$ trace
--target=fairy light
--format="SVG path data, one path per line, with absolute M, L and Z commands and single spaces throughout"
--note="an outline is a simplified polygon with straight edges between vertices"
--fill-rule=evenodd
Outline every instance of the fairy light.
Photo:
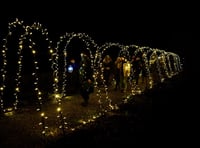
M 38 125 L 42 125 L 42 134 L 45 135 L 46 135 L 46 131 L 48 128 L 48 127 L 45 121 L 48 117 L 46 116 L 44 116 L 44 114 L 47 115 L 43 112 L 42 105 L 42 100 L 43 100 L 42 96 L 42 92 L 40 91 L 39 84 L 39 79 L 38 75 L 39 71 L 39 67 L 37 59 L 37 49 L 36 44 L 32 39 L 33 33 L 35 30 L 40 32 L 43 37 L 44 35 L 45 40 L 48 41 L 48 50 L 50 54 L 49 62 L 50 60 L 52 63 L 52 58 L 53 50 L 51 46 L 52 42 L 52 41 L 49 40 L 48 35 L 47 28 L 43 29 L 42 25 L 39 23 L 34 22 L 32 25 L 33 26 L 26 26 L 25 28 L 26 32 L 22 35 L 21 36 L 19 40 L 19 44 L 18 53 L 20 53 L 20 55 L 18 61 L 19 66 L 18 67 L 18 74 L 17 72 L 18 78 L 16 79 L 20 84 L 21 79 L 22 57 L 23 59 L 22 52 L 24 41 L 24 40 L 28 40 L 29 42 L 29 47 L 32 53 L 33 59 L 34 68 L 32 74 L 33 79 L 34 77 L 34 83 L 33 81 L 34 87 L 34 91 L 39 102 L 39 107 L 35 110 L 38 111 L 42 112 L 41 115 L 41 121 Z
M 66 117 L 63 117 L 63 112 L 61 110 L 61 99 L 63 95 L 60 95 L 59 88 L 59 74 L 58 76 L 59 72 L 59 63 L 58 65 L 59 61 L 58 62 L 59 58 L 59 49 L 60 45 L 63 40 L 63 38 L 66 38 L 66 36 L 60 36 L 60 41 L 58 41 L 56 47 L 55 46 L 55 51 L 53 55 L 53 62 L 52 66 L 53 72 L 53 80 L 54 78 L 53 85 L 53 92 L 55 95 L 55 97 L 57 105 L 57 109 L 56 109 L 58 113 L 57 116 L 58 124 L 59 122 L 58 127 L 60 129 L 62 129 L 62 133 L 65 134 L 65 130 L 67 127 L 66 128 L 67 122 L 65 121 Z
M 93 52 L 91 51 L 91 47 L 95 48 L 96 47 L 98 46 L 96 44 L 87 34 L 83 33 L 75 33 L 71 32 L 73 33 L 66 33 L 65 35 L 61 36 L 60 37 L 60 41 L 57 42 L 56 50 L 57 60 L 56 60 L 54 69 L 56 78 L 55 77 L 54 89 L 54 93 L 58 93 L 59 89 L 57 88 L 59 88 L 58 84 L 59 80 L 58 73 L 59 73 L 58 62 L 59 56 L 58 56 L 60 52 L 59 53 L 59 49 L 61 45 L 61 43 L 65 42 L 66 43 L 63 50 L 63 57 L 64 57 L 63 61 L 64 61 L 63 68 L 62 77 L 63 75 L 62 81 L 63 79 L 62 88 L 62 97 L 65 97 L 66 95 L 66 88 L 65 90 L 67 83 L 68 83 L 66 78 L 67 76 L 67 70 L 66 68 L 68 63 L 67 62 L 67 48 L 69 44 L 73 38 L 78 38 L 85 43 L 86 47 L 86 48 L 89 52 L 90 57 L 91 61 L 91 68 L 94 69 L 94 64 L 93 59 L 94 61 Z M 58 100 L 58 108 L 61 104 L 61 100 Z M 63 119 L 65 118 L 67 118 L 60 115 L 58 116 L 58 117 Z M 63 113 L 61 112 L 59 112 L 59 114 Z M 62 125 L 61 125 L 62 127 L 64 126 Z M 61 123 L 63 123 L 62 121 Z
M 132 62 L 131 69 L 130 79 L 129 81 L 131 85 L 131 95 L 140 94 L 140 87 L 139 89 L 137 83 L 136 85 L 136 80 L 133 80 L 135 74 L 134 71 L 135 68 Z M 129 48 L 133 49 L 133 48 L 135 49 L 132 55 L 131 56 L 131 57 L 135 56 L 138 57 L 138 54 L 143 53 L 144 47 L 141 47 L 136 45 L 132 45 L 127 48 Z M 139 55 L 140 60 L 139 58 L 140 62 L 142 62 L 147 63 L 143 61 L 147 59 L 145 59 L 146 57 L 147 56 L 140 57 Z M 145 67 L 141 67 L 144 69 L 147 67 L 146 66 L 145 64 L 142 66 L 145 66 Z M 133 62 L 135 62 L 134 60 Z
M 19 94 L 21 90 L 21 86 L 20 86 L 22 78 L 21 74 L 23 63 L 23 58 L 22 51 L 24 48 L 24 40 L 28 41 L 29 45 L 33 58 L 34 70 L 33 68 L 32 76 L 34 79 L 34 92 L 39 102 L 39 106 L 36 110 L 40 112 L 41 121 L 38 125 L 42 125 L 42 134 L 46 135 L 48 127 L 46 121 L 47 117 L 42 107 L 42 96 L 43 92 L 39 89 L 39 66 L 37 57 L 38 53 L 38 48 L 32 37 L 35 31 L 40 32 L 42 36 L 44 36 L 46 41 L 48 42 L 48 52 L 50 55 L 49 61 L 51 62 L 52 73 L 53 79 L 53 91 L 55 98 L 57 102 L 57 106 L 56 110 L 58 114 L 57 116 L 59 123 L 58 127 L 62 130 L 64 135 L 67 127 L 66 117 L 63 116 L 62 108 L 61 107 L 62 97 L 66 96 L 66 90 L 67 80 L 66 73 L 67 75 L 66 69 L 68 53 L 67 49 L 69 44 L 73 38 L 78 38 L 86 45 L 86 49 L 89 53 L 89 57 L 91 61 L 91 65 L 90 65 L 93 70 L 94 86 L 97 90 L 96 94 L 99 99 L 98 100 L 99 106 L 101 111 L 99 115 L 94 116 L 86 121 L 82 121 L 82 124 L 86 124 L 92 121 L 104 113 L 115 108 L 116 104 L 113 106 L 111 98 L 109 96 L 108 86 L 105 83 L 103 75 L 104 70 L 102 65 L 102 61 L 103 56 L 110 47 L 114 46 L 119 47 L 118 56 L 123 56 L 129 61 L 131 56 L 136 54 L 142 53 L 142 62 L 144 62 L 144 68 L 147 72 L 149 84 L 149 88 L 152 88 L 153 84 L 150 68 L 152 58 L 155 58 L 156 66 L 161 83 L 164 80 L 165 76 L 170 77 L 174 75 L 179 73 L 182 69 L 182 64 L 178 55 L 174 53 L 148 47 L 140 47 L 136 45 L 124 45 L 117 43 L 106 43 L 100 46 L 98 46 L 90 36 L 84 33 L 67 33 L 59 38 L 61 39 L 57 43 L 55 48 L 52 48 L 52 41 L 49 40 L 48 35 L 47 29 L 43 28 L 42 24 L 34 22 L 31 26 L 27 26 L 23 25 L 23 21 L 17 20 L 8 24 L 8 33 L 5 39 L 3 39 L 3 47 L 1 51 L 2 61 L 2 66 L 0 70 L 1 77 L 0 94 L 0 103 L 1 111 L 5 112 L 6 110 L 4 107 L 4 92 L 6 88 L 5 80 L 7 77 L 7 54 L 8 50 L 7 46 L 8 42 L 8 37 L 10 37 L 13 33 L 12 29 L 20 26 L 23 28 L 25 33 L 20 36 L 18 40 L 17 63 L 18 68 L 16 73 L 16 77 L 15 79 L 16 83 L 14 93 L 15 101 L 14 101 L 12 110 L 17 108 L 19 98 Z M 99 76 L 104 85 L 105 95 L 105 100 L 102 99 L 102 93 L 97 80 Z M 60 55 L 63 54 L 64 61 L 63 68 L 59 63 Z M 132 79 L 131 82 L 131 94 L 133 95 L 136 93 Z M 62 79 L 64 80 L 61 84 L 60 81 L 59 73 L 62 70 Z M 64 42 L 65 45 L 60 54 L 61 46 Z M 107 106 L 103 106 L 103 101 L 106 101 Z M 138 94 L 142 93 L 142 89 L 137 91 Z M 62 90 L 58 89 L 60 88 L 59 84 L 61 85 Z M 133 75 L 132 70 L 129 75 Z M 128 100 L 130 96 L 128 94 L 127 98 Z M 134 47 L 135 51 L 132 50 Z M 130 57 L 130 52 L 132 54 Z
M 174 63 L 175 71 L 176 74 L 181 71 L 180 57 L 176 54 L 174 54 L 173 59 L 174 59 Z
M 59 120 L 58 119 L 59 125 L 59 129 L 61 129 L 63 134 L 64 135 L 65 135 L 65 131 L 66 127 L 65 128 L 65 123 L 63 115 L 61 108 L 62 107 L 57 107 L 57 111 L 58 113 L 57 117 Z
M 145 77 L 145 89 L 148 89 L 149 87 L 147 81 L 151 80 L 150 79 L 150 74 L 149 63 L 147 57 L 147 53 L 143 51 L 143 53 L 142 57 L 143 63 L 144 63 L 142 68 L 144 68 L 141 70 L 145 71 L 145 75 L 147 75 L 142 77 Z
M 100 74 L 100 77 L 103 83 L 105 93 L 106 97 L 106 101 L 108 102 L 108 108 L 109 106 L 108 110 L 112 110 L 113 108 L 112 101 L 109 96 L 108 91 L 108 87 L 105 83 L 104 77 L 103 75 L 104 71 L 103 64 L 103 56 L 107 49 L 108 49 L 113 46 L 115 46 L 121 48 L 120 44 L 118 43 L 114 43 L 108 42 L 110 43 L 106 43 L 99 47 L 98 50 L 98 52 L 101 54 L 97 54 L 101 57 L 98 57 L 98 66 L 100 71 L 101 72 L 97 74 Z M 102 101 L 101 96 L 100 92 L 101 93 L 100 87 L 99 89 L 98 87 L 96 88 L 100 90 L 96 92 L 98 93 L 96 94 L 100 97 L 99 100 L 100 98 L 99 103 L 103 102 Z M 101 107 L 103 106 L 100 104 L 100 108 L 104 113 L 104 111 L 107 112 L 107 110 Z
M 41 122 L 38 124 L 41 125 L 43 130 L 42 129 L 42 134 L 45 135 L 46 135 L 46 129 L 49 127 L 45 126 L 45 119 L 48 117 L 46 117 L 44 112 L 41 112 L 40 117 L 41 115 Z
M 168 64 L 170 76 L 172 76 L 181 71 L 182 69 L 181 65 L 180 58 L 177 54 L 171 52 L 167 52 L 166 59 Z M 172 67 L 173 64 L 173 69 Z
M 126 103 L 128 99 L 133 98 L 129 96 L 134 96 L 136 93 L 136 84 L 133 78 L 134 78 L 134 69 L 133 64 L 134 63 L 130 62 L 131 66 L 130 64 L 131 68 L 130 66 L 130 75 L 128 79 L 128 80 L 130 84 L 131 94 L 128 94 L 124 101 L 124 103 Z M 136 54 L 134 53 L 137 48 L 139 48 L 139 46 L 132 44 L 128 46 L 126 46 L 126 50 L 128 51 L 128 57 L 130 61 L 133 60 L 129 58 L 134 56 L 132 55 Z
M 161 69 L 162 73 L 164 77 L 164 79 L 167 78 L 169 78 L 169 75 L 166 63 L 166 58 L 165 54 L 166 56 L 165 51 L 162 50 L 160 54 L 160 58 L 161 56 L 159 63 L 160 61 Z
M 124 71 L 128 72 L 128 79 L 126 80 L 128 84 L 129 82 L 130 84 L 131 88 L 131 93 L 132 95 L 134 91 L 132 89 L 133 88 L 132 85 L 135 84 L 131 81 L 130 77 L 131 79 L 131 68 L 132 70 L 130 60 L 131 59 L 130 50 L 129 51 L 130 47 L 131 46 L 125 45 L 120 45 L 121 49 L 119 52 L 118 57 L 124 57 L 122 58 L 126 59 L 123 64 L 123 72 L 126 72 Z M 130 94 L 129 93 L 125 91 L 124 99 L 125 98 L 123 101 L 124 103 L 128 101 L 127 100 Z
M 71 32 L 73 33 L 66 33 L 66 39 L 67 39 L 64 50 L 63 49 L 64 59 L 64 63 L 63 80 L 64 80 L 63 82 L 63 86 L 62 93 L 64 97 L 66 94 L 66 90 L 65 88 L 67 83 L 66 74 L 67 73 L 66 70 L 66 66 L 68 65 L 67 61 L 67 57 L 68 53 L 67 48 L 69 44 L 72 40 L 72 39 L 77 38 L 81 40 L 86 46 L 86 49 L 89 53 L 90 64 L 91 69 L 93 69 L 94 86 L 96 84 L 96 79 L 95 75 L 96 76 L 95 72 L 96 72 L 94 64 L 94 55 L 93 57 L 94 51 L 97 51 L 97 45 L 92 38 L 88 35 L 84 33 L 77 33 Z M 96 86 L 93 87 L 97 88 L 96 87 Z
M 99 98 L 98 101 L 100 111 L 99 116 L 103 114 L 102 111 L 103 106 L 102 105 L 103 102 L 102 101 L 101 89 L 99 89 L 98 78 L 100 72 L 99 71 L 99 67 L 100 63 L 99 65 L 99 60 L 101 53 L 99 51 L 99 45 L 98 47 L 95 43 L 95 47 L 97 48 L 94 58 L 94 88 L 97 90 L 96 93 L 97 98 Z
M 181 56 L 177 55 L 177 60 L 178 64 L 177 62 L 178 66 L 178 72 L 181 72 L 183 69 L 180 57 Z
M 167 60 L 170 74 L 170 77 L 174 76 L 173 75 L 173 71 L 171 65 L 170 57 L 173 55 L 169 53 L 167 55 Z
M 7 75 L 7 69 L 6 71 L 7 65 L 7 53 L 8 49 L 7 45 L 8 43 L 8 39 L 13 33 L 12 34 L 13 30 L 12 32 L 13 29 L 18 27 L 19 26 L 23 28 L 24 30 L 25 28 L 24 24 L 23 26 L 23 21 L 19 21 L 17 17 L 16 20 L 14 22 L 8 23 L 8 33 L 6 37 L 6 38 L 3 39 L 3 48 L 1 53 L 2 55 L 2 59 L 3 63 L 2 67 L 0 71 L 0 74 L 2 78 L 2 83 L 0 87 L 1 88 L 0 91 L 0 107 L 2 112 L 4 112 L 7 110 L 4 107 L 4 91 L 6 88 L 6 87 L 5 81 L 7 77 L 6 73 Z M 13 107 L 16 111 L 18 103 L 19 102 L 18 99 L 18 95 L 20 91 L 19 86 L 19 82 L 17 80 L 19 76 L 17 72 L 16 75 L 17 78 L 15 79 L 16 81 L 15 91 L 13 95 L 14 95 L 15 99 L 14 104 L 13 102 Z M 18 57 L 20 57 L 20 50 L 17 54 Z M 19 62 L 17 63 L 20 65 L 22 65 Z
M 150 52 L 150 49 L 148 53 L 149 55 L 149 66 L 151 70 L 150 70 L 149 85 L 150 90 L 153 86 L 154 81 L 153 78 L 153 73 L 157 72 L 155 71 L 157 70 L 152 68 L 153 66 L 154 64 L 155 66 L 156 57 L 157 59 L 156 52 L 152 50 Z
M 159 49 L 155 49 L 156 57 L 156 63 L 159 76 L 159 81 L 162 82 L 163 81 L 163 77 L 161 71 L 160 62 L 159 64 L 160 58 L 159 54 L 158 56 L 159 52 Z
M 83 33 L 75 33 L 71 32 L 73 33 L 68 33 L 65 35 L 60 37 L 62 40 L 61 41 L 63 41 L 64 38 L 65 40 L 66 38 L 66 43 L 63 51 L 64 59 L 63 75 L 63 79 L 62 92 L 63 96 L 66 96 L 66 89 L 65 89 L 67 84 L 66 73 L 67 75 L 67 70 L 66 68 L 68 63 L 67 62 L 67 48 L 72 39 L 76 38 L 80 39 L 84 44 L 85 42 L 86 48 L 86 49 L 89 53 L 91 65 L 91 67 L 93 70 L 95 66 L 94 65 L 94 56 L 93 58 L 94 51 L 90 50 L 97 47 L 97 45 L 87 34 Z M 60 43 L 59 44 L 60 46 Z

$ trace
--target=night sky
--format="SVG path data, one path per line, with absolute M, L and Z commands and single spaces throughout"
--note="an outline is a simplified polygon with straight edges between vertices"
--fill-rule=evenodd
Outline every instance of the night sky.
M 148 46 L 153 48 L 157 48 L 176 53 L 183 58 L 187 69 L 192 70 L 191 63 L 195 64 L 196 60 L 194 52 L 198 47 L 197 42 L 198 44 L 198 24 L 195 16 L 197 15 L 196 9 L 191 9 L 189 3 L 185 6 L 166 4 L 165 5 L 156 3 L 158 5 L 150 4 L 131 4 L 123 2 L 117 2 L 109 4 L 102 1 L 101 3 L 97 2 L 93 3 L 74 2 L 74 3 L 65 2 L 60 3 L 56 2 L 46 3 L 36 2 L 28 4 L 29 3 L 20 3 L 1 5 L 7 8 L 6 11 L 1 10 L 0 20 L 0 40 L 7 34 L 7 23 L 14 21 L 16 17 L 24 21 L 25 24 L 30 25 L 34 22 L 39 22 L 45 26 L 48 30 L 50 39 L 56 42 L 59 40 L 59 36 L 63 35 L 67 32 L 85 32 L 94 39 L 96 43 L 100 45 L 106 42 L 118 42 L 122 44 L 135 44 L 141 46 Z

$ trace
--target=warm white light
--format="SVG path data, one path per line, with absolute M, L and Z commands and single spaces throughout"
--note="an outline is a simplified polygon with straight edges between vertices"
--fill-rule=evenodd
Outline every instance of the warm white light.
M 66 75 L 69 74 L 64 71 L 62 80 L 64 80 L 62 86 L 62 90 L 61 95 L 56 93 L 60 92 L 60 83 L 57 83 L 60 81 L 60 71 L 65 68 L 66 71 L 67 64 L 66 58 L 68 56 L 68 52 L 67 48 L 71 40 L 76 37 L 85 43 L 86 49 L 89 53 L 91 62 L 91 66 L 95 71 L 93 75 L 95 87 L 97 90 L 97 97 L 99 97 L 98 101 L 101 111 L 109 111 L 103 107 L 110 107 L 110 109 L 117 108 L 111 104 L 112 100 L 110 98 L 108 94 L 109 87 L 105 86 L 105 96 L 102 96 L 102 92 L 98 86 L 97 78 L 101 78 L 102 82 L 105 82 L 102 72 L 103 72 L 102 63 L 101 59 L 106 50 L 111 47 L 115 46 L 120 49 L 120 54 L 126 52 L 129 54 L 128 48 L 135 48 L 134 54 L 143 53 L 142 58 L 143 62 L 145 63 L 145 67 L 149 74 L 149 75 L 153 72 L 149 70 L 151 65 L 156 64 L 159 77 L 161 82 L 165 80 L 165 74 L 170 77 L 176 74 L 181 70 L 182 64 L 178 55 L 170 52 L 164 52 L 158 49 L 153 49 L 149 47 L 140 47 L 136 45 L 122 45 L 118 43 L 106 43 L 101 46 L 97 45 L 87 34 L 83 33 L 66 33 L 66 35 L 60 37 L 60 41 L 57 42 L 57 47 L 52 49 L 51 45 L 52 41 L 47 37 L 48 33 L 46 28 L 43 29 L 41 23 L 35 23 L 30 26 L 26 26 L 22 25 L 23 21 L 15 20 L 17 21 L 9 24 L 8 29 L 9 27 L 8 36 L 10 36 L 13 34 L 12 29 L 19 25 L 20 25 L 25 29 L 25 33 L 19 36 L 18 43 L 18 49 L 17 54 L 18 60 L 16 60 L 16 64 L 18 61 L 18 69 L 16 73 L 16 84 L 14 88 L 16 92 L 14 94 L 15 98 L 15 102 L 13 104 L 13 110 L 17 108 L 18 98 L 19 93 L 18 93 L 21 89 L 20 84 L 22 79 L 21 70 L 24 65 L 22 65 L 23 58 L 22 53 L 23 53 L 25 40 L 29 41 L 28 46 L 27 46 L 32 53 L 34 68 L 32 74 L 35 93 L 38 99 L 40 105 L 37 109 L 37 111 L 41 111 L 41 115 L 42 119 L 46 119 L 42 106 L 42 94 L 39 83 L 40 81 L 38 69 L 40 68 L 40 60 L 35 55 L 38 50 L 32 50 L 38 48 L 37 44 L 31 34 L 35 34 L 33 30 L 41 31 L 41 35 L 45 37 L 45 41 L 49 43 L 47 53 L 51 54 L 49 59 L 52 63 L 51 62 L 53 77 L 53 91 L 55 95 L 55 98 L 60 98 L 68 95 L 65 91 L 66 86 L 68 81 Z M 4 111 L 9 111 L 10 114 L 11 111 L 5 109 L 4 106 L 4 89 L 10 86 L 6 85 L 7 73 L 7 63 L 9 63 L 7 57 L 8 50 L 7 45 L 7 37 L 2 41 L 4 42 L 2 52 L 0 52 L 2 59 L 0 59 L 3 64 L 0 70 L 0 75 L 2 79 L 2 84 L 0 88 L 1 93 L 0 94 L 1 109 Z M 60 121 L 66 119 L 62 114 L 60 106 L 62 100 L 58 99 L 55 99 L 57 104 L 57 109 L 59 116 L 58 115 Z M 128 62 L 124 67 L 124 71 L 128 71 L 128 76 L 132 75 L 131 71 L 132 65 Z M 131 89 L 132 94 L 138 93 L 142 93 L 143 90 Z M 63 66 L 59 64 L 60 57 L 64 57 L 65 59 Z M 61 42 L 65 44 L 64 48 L 60 55 L 60 49 Z M 71 65 L 67 68 L 68 72 L 73 72 L 73 67 Z M 150 89 L 153 85 L 153 80 L 149 80 Z M 66 123 L 61 121 L 59 127 L 64 127 L 63 123 Z M 45 134 L 46 125 L 43 128 L 43 134 Z M 147 55 L 151 54 L 150 60 L 148 60 Z M 105 102 L 109 104 L 106 106 L 101 105 Z M 92 48 L 96 49 L 96 53 L 93 53 Z M 45 125 L 45 122 L 42 121 L 41 124 Z M 82 52 L 80 56 L 85 56 Z M 86 122 L 84 121 L 81 123 L 86 124 Z M 97 117 L 94 115 L 93 119 Z M 127 60 L 129 55 L 126 56 Z M 173 61 L 171 62 L 171 57 Z
M 41 113 L 41 117 L 44 117 L 45 114 L 43 113 L 45 112 Z
M 58 106 L 57 111 L 60 112 L 61 110 L 60 106 L 59 108 Z
M 35 54 L 37 52 L 34 50 L 32 50 L 32 53 Z
M 58 82 L 58 79 L 56 78 L 53 79 L 55 80 L 53 81 Z
M 18 88 L 17 86 L 16 91 L 19 92 L 19 87 Z
M 54 50 L 50 49 L 50 53 L 53 53 L 53 51 Z
M 55 98 L 60 98 L 60 94 L 55 94 Z

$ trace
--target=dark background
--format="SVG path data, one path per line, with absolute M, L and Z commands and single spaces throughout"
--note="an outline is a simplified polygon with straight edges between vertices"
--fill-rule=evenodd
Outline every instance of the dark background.
M 137 3 L 124 1 L 122 2 L 110 2 L 106 1 L 86 2 L 88 1 L 80 2 L 81 1 L 65 2 L 56 1 L 48 2 L 16 2 L 14 1 L 1 4 L 0 17 L 0 40 L 6 36 L 8 23 L 14 21 L 16 17 L 24 21 L 25 24 L 30 25 L 34 22 L 39 22 L 48 29 L 50 39 L 56 42 L 59 40 L 59 36 L 63 35 L 67 32 L 85 32 L 94 39 L 96 43 L 100 45 L 106 42 L 118 42 L 122 44 L 135 44 L 141 46 L 147 46 L 164 50 L 176 53 L 180 55 L 184 68 L 184 82 L 183 82 L 188 98 L 193 99 L 193 96 L 197 89 L 193 84 L 198 84 L 198 74 L 197 70 L 198 65 L 199 35 L 198 10 L 195 4 L 180 2 L 182 3 L 167 2 L 169 3 L 149 2 L 145 2 Z M 177 94 L 184 97 L 187 95 L 181 94 Z
M 157 10 L 156 9 L 144 8 L 120 7 L 89 7 L 84 8 L 79 5 L 76 7 L 64 5 L 59 5 L 48 7 L 41 6 L 28 8 L 26 7 L 21 7 L 24 9 L 16 8 L 11 11 L 4 11 L 1 13 L 0 32 L 0 40 L 6 36 L 8 23 L 13 21 L 17 18 L 24 20 L 24 24 L 30 25 L 34 22 L 39 22 L 48 29 L 50 39 L 56 42 L 59 40 L 59 36 L 63 35 L 67 32 L 85 32 L 94 39 L 96 43 L 100 45 L 106 42 L 118 42 L 124 44 L 135 44 L 141 46 L 148 46 L 153 48 L 157 48 L 176 53 L 181 56 L 185 67 L 189 73 L 195 71 L 193 66 L 196 62 L 196 54 L 193 54 L 197 51 L 198 45 L 198 30 L 195 16 L 184 11 L 174 10 L 173 12 L 171 9 L 163 10 L 162 7 Z
M 49 2 L 35 1 L 29 2 L 13 1 L 5 2 L 0 4 L 0 38 L 1 40 L 6 36 L 8 23 L 14 21 L 16 17 L 24 21 L 25 24 L 30 25 L 34 22 L 39 22 L 45 26 L 48 30 L 50 39 L 55 42 L 59 40 L 59 36 L 63 35 L 67 32 L 85 32 L 94 39 L 96 43 L 100 45 L 106 42 L 118 42 L 124 44 L 135 44 L 141 46 L 148 46 L 153 48 L 157 48 L 176 53 L 180 56 L 184 65 L 185 79 L 187 79 L 187 87 L 193 90 L 197 87 L 189 87 L 198 80 L 198 73 L 196 70 L 198 66 L 199 33 L 198 10 L 196 3 L 188 3 L 161 2 L 163 3 L 155 2 L 144 2 L 138 3 L 125 1 L 121 2 L 95 1 L 96 2 L 84 1 L 77 1 L 69 2 L 71 1 L 64 2 L 58 0 L 56 1 Z
M 195 110 L 193 103 L 195 99 L 194 95 L 197 88 L 193 85 L 198 83 L 198 52 L 199 32 L 197 20 L 198 20 L 196 9 L 188 4 L 184 6 L 179 4 L 177 5 L 164 3 L 161 5 L 158 4 L 144 5 L 117 3 L 108 4 L 104 2 L 100 3 L 96 2 L 87 4 L 78 2 L 75 4 L 52 3 L 51 5 L 34 2 L 26 5 L 26 6 L 15 7 L 14 4 L 10 5 L 5 10 L 1 10 L 0 33 L 1 40 L 7 34 L 7 23 L 13 21 L 17 17 L 20 19 L 24 20 L 25 24 L 31 24 L 35 21 L 41 23 L 48 29 L 50 38 L 54 41 L 58 41 L 60 35 L 62 35 L 66 32 L 84 32 L 90 35 L 94 39 L 97 44 L 102 44 L 106 42 L 118 42 L 124 44 L 135 44 L 141 46 L 148 46 L 153 48 L 157 48 L 176 53 L 180 56 L 184 66 L 184 74 L 178 88 L 174 87 L 178 90 L 167 91 L 163 94 L 170 97 L 165 98 L 165 102 L 160 101 L 163 97 L 162 92 L 156 92 L 158 98 L 154 99 L 154 123 L 161 123 L 159 127 L 153 129 L 158 129 L 156 137 L 158 139 L 160 135 L 165 137 L 167 142 L 168 136 L 165 134 L 172 134 L 175 130 L 177 134 L 176 136 L 184 137 L 181 133 L 187 132 L 193 130 L 187 126 L 190 126 L 194 115 L 191 111 Z M 161 129 L 165 129 L 163 134 L 159 130 Z M 5 7 L 1 4 L 1 8 Z

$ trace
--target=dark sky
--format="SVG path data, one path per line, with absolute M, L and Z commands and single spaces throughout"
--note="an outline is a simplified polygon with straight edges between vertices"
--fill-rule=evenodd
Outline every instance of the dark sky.
M 90 35 L 98 44 L 102 44 L 106 42 L 118 42 L 124 44 L 135 44 L 141 46 L 148 46 L 153 48 L 157 48 L 176 53 L 180 56 L 183 61 L 186 82 L 184 82 L 189 91 L 189 89 L 193 89 L 192 84 L 199 77 L 197 72 L 199 61 L 199 40 L 200 42 L 199 33 L 199 25 L 197 17 L 198 12 L 195 12 L 196 8 L 189 8 L 188 3 L 185 8 L 181 5 L 177 5 L 172 4 L 169 8 L 166 4 L 161 7 L 157 4 L 153 7 L 149 5 L 144 6 L 143 4 L 139 6 L 133 4 L 133 3 L 124 5 L 123 3 L 107 5 L 107 3 L 99 4 L 95 1 L 95 4 L 83 5 L 77 2 L 75 5 L 67 4 L 66 1 L 62 4 L 54 3 L 50 6 L 35 2 L 28 4 L 28 7 L 23 5 L 24 6 L 17 7 L 13 4 L 8 6 L 5 10 L 2 8 L 0 14 L 0 40 L 7 34 L 7 23 L 13 21 L 17 17 L 20 19 L 24 20 L 25 24 L 32 24 L 34 21 L 39 22 L 45 26 L 49 30 L 49 35 L 53 41 L 58 41 L 58 37 L 66 32 L 84 32 Z M 5 4 L 0 6 L 5 8 Z
M 193 51 L 197 46 L 198 41 L 197 36 L 198 29 L 196 29 L 198 25 L 196 22 L 194 9 L 190 9 L 190 13 L 188 12 L 189 8 L 182 7 L 174 5 L 161 5 L 157 4 L 156 6 L 148 5 L 137 5 L 133 3 L 116 3 L 109 4 L 102 1 L 101 3 L 96 2 L 94 3 L 77 2 L 71 3 L 59 3 L 57 2 L 44 4 L 36 2 L 30 4 L 16 5 L 8 5 L 6 11 L 1 10 L 0 20 L 0 38 L 2 39 L 7 32 L 7 23 L 12 21 L 17 17 L 20 19 L 24 20 L 25 24 L 32 24 L 34 21 L 39 22 L 45 26 L 49 30 L 49 34 L 53 41 L 57 41 L 59 36 L 64 34 L 66 32 L 84 32 L 89 34 L 97 43 L 102 44 L 105 42 L 119 42 L 123 44 L 133 44 L 158 48 L 178 53 L 179 54 L 188 58 L 193 56 Z
M 91 35 L 95 39 L 99 42 L 110 41 L 118 42 L 130 44 L 130 43 L 148 46 L 152 47 L 165 48 L 178 48 L 178 50 L 183 46 L 182 43 L 186 44 L 193 40 L 195 31 L 191 26 L 187 26 L 181 23 L 184 22 L 177 22 L 161 19 L 152 19 L 148 17 L 131 16 L 130 13 L 125 14 L 121 16 L 117 14 L 99 14 L 99 16 L 91 16 L 94 14 L 84 14 L 86 13 L 78 14 L 61 14 L 57 13 L 41 14 L 28 14 L 24 14 L 16 15 L 9 15 L 1 19 L 0 26 L 1 35 L 6 33 L 7 29 L 7 23 L 13 21 L 17 17 L 22 20 L 24 20 L 25 24 L 31 24 L 34 22 L 39 22 L 45 26 L 49 31 L 49 35 L 56 39 L 57 36 L 62 35 L 66 32 L 85 32 Z

